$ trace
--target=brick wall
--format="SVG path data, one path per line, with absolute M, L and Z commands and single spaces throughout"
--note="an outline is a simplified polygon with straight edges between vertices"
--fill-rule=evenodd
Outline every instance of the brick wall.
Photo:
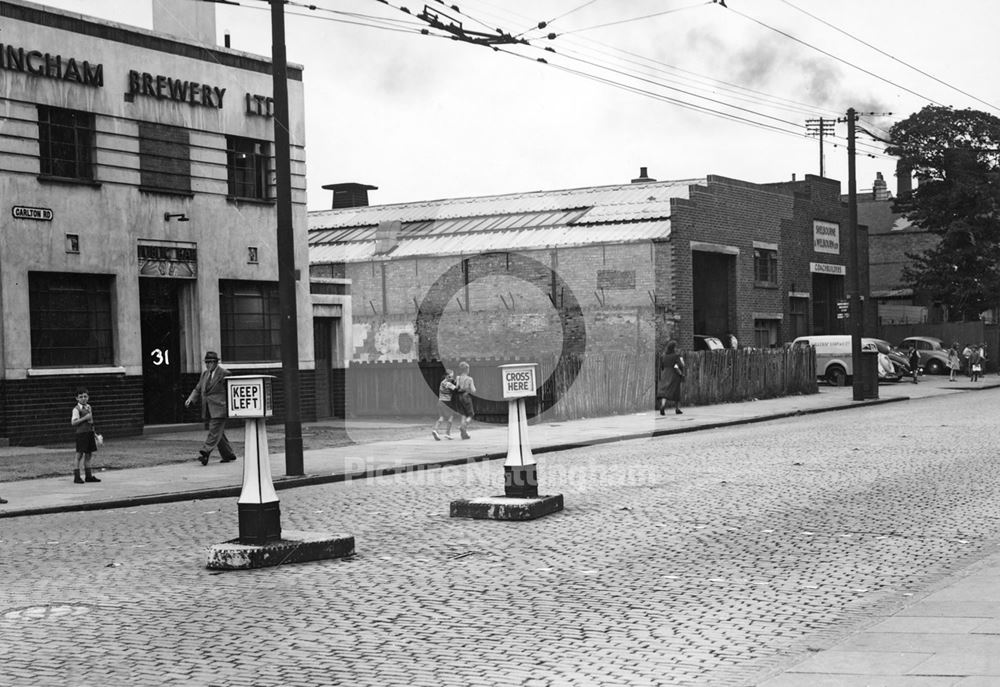
M 31 445 L 70 442 L 74 440 L 74 430 L 70 423 L 77 386 L 87 387 L 94 412 L 96 429 L 107 437 L 125 436 L 141 434 L 143 423 L 143 386 L 141 377 L 118 375 L 69 375 L 54 377 L 39 377 L 20 380 L 4 380 L 0 386 L 4 412 L 3 435 L 7 437 L 11 445 Z
M 0 383 L 0 400 L 3 422 L 0 432 L 13 445 L 36 445 L 73 442 L 75 433 L 70 423 L 77 387 L 87 387 L 94 412 L 96 429 L 108 438 L 141 435 L 144 428 L 143 377 L 118 375 L 67 375 L 50 377 L 37 377 L 20 380 L 6 380 Z M 303 369 L 300 373 L 300 419 L 304 422 L 316 421 L 315 393 L 315 371 Z M 274 384 L 274 422 L 284 422 L 284 389 L 279 375 Z M 200 407 L 184 410 L 183 422 L 200 422 Z M 197 383 L 198 373 L 182 375 L 182 388 L 189 390 Z M 243 421 L 230 421 L 232 426 L 242 426 Z M 262 374 L 274 374 L 274 370 L 258 370 Z

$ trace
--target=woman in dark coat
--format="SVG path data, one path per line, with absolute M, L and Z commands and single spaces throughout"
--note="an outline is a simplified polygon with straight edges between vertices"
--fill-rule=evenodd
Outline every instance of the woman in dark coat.
M 657 388 L 658 406 L 660 414 L 664 415 L 668 401 L 673 403 L 676 414 L 682 414 L 680 407 L 681 385 L 683 381 L 685 372 L 683 356 L 676 352 L 676 344 L 673 340 L 667 343 L 666 353 L 662 359 L 659 372 Z

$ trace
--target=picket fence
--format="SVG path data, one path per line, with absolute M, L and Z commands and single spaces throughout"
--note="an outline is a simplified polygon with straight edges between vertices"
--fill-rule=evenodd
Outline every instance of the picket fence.
M 652 354 L 635 354 L 610 352 L 569 358 L 560 366 L 552 356 L 538 360 L 539 397 L 528 401 L 528 416 L 535 417 L 541 408 L 546 410 L 539 419 L 568 420 L 645 411 L 654 408 L 657 362 Z M 807 347 L 778 349 L 746 349 L 691 352 L 684 354 L 687 374 L 682 393 L 682 403 L 687 406 L 723 403 L 818 392 L 814 350 Z M 345 397 L 348 416 L 430 416 L 435 413 L 437 390 L 427 384 L 419 366 L 431 363 L 397 362 L 352 362 L 345 376 Z M 470 371 L 477 385 L 476 404 L 477 420 L 505 423 L 508 405 L 502 398 L 498 365 L 523 361 L 516 359 L 469 359 Z

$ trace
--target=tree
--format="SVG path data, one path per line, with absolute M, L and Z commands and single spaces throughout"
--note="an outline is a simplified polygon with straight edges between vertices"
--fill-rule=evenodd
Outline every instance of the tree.
M 941 106 L 928 106 L 893 126 L 887 152 L 899 158 L 902 167 L 913 171 L 919 182 L 913 193 L 896 199 L 894 210 L 902 213 L 917 226 L 926 229 L 939 237 L 938 244 L 924 252 L 906 255 L 913 262 L 903 269 L 903 283 L 948 306 L 952 313 L 964 319 L 977 319 L 982 311 L 996 307 L 1000 301 L 1000 125 L 1000 118 L 974 109 L 958 110 Z

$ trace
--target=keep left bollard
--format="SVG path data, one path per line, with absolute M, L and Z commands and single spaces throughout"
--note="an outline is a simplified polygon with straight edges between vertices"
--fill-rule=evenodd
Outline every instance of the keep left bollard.
M 279 501 L 272 481 L 265 418 L 273 416 L 271 386 L 273 377 L 268 375 L 227 376 L 228 415 L 232 418 L 246 418 L 245 433 L 243 482 L 238 504 L 239 538 L 212 546 L 209 551 L 207 567 L 211 569 L 229 570 L 256 568 L 347 556 L 354 553 L 354 536 L 292 531 L 281 532 Z

